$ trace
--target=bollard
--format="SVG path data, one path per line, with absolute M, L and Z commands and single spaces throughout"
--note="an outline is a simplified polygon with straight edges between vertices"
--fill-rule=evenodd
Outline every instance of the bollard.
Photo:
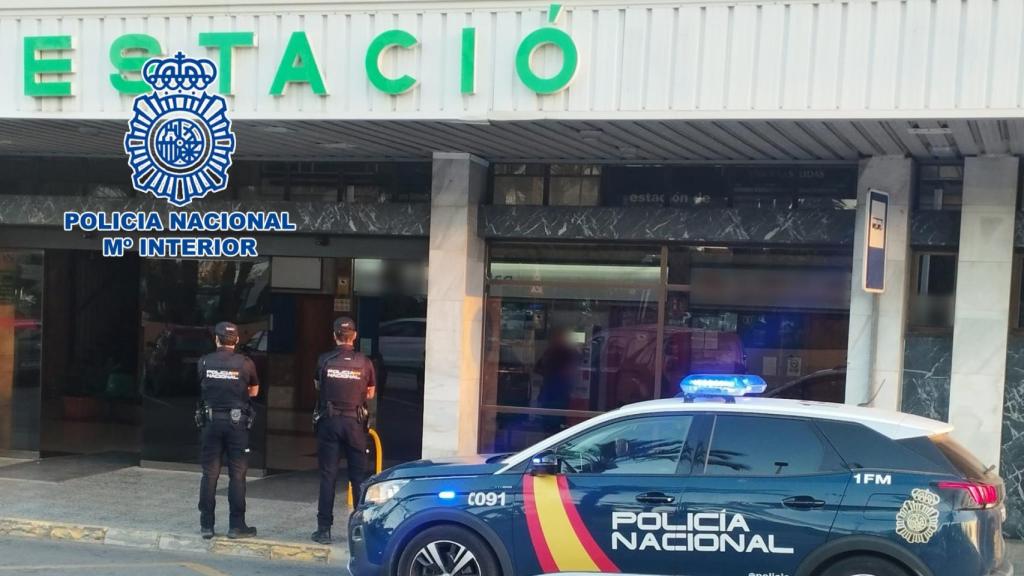
M 368 433 L 374 443 L 375 453 L 375 474 L 380 473 L 382 470 L 383 463 L 382 446 L 380 438 L 376 431 L 372 428 L 369 428 Z M 350 483 L 348 486 L 347 500 L 349 507 L 354 507 L 352 487 Z

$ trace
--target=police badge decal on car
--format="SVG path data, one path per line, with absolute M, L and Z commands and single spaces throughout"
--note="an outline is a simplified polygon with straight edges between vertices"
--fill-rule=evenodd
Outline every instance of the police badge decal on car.
M 133 113 L 124 141 L 124 148 L 129 157 L 133 183 L 136 189 L 164 199 L 181 208 L 196 199 L 226 189 L 228 182 L 228 172 L 235 147 L 235 139 L 227 113 L 227 105 L 223 96 L 207 94 L 206 89 L 217 77 L 216 65 L 209 59 L 190 59 L 180 52 L 167 59 L 149 59 L 142 68 L 142 78 L 154 91 L 137 96 L 134 102 Z
M 904 502 L 896 516 L 896 532 L 908 542 L 914 544 L 923 544 L 928 542 L 937 531 L 939 513 L 936 507 L 940 501 L 939 496 L 925 489 L 914 489 L 911 493 L 911 499 Z

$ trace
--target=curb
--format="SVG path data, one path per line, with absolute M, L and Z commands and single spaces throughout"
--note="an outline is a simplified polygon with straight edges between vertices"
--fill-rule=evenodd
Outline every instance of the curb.
M 207 541 L 198 536 L 170 534 L 148 531 L 73 524 L 13 518 L 0 518 L 0 536 L 37 538 L 169 551 L 179 551 L 260 558 L 268 560 L 330 564 L 333 556 L 338 560 L 331 547 L 313 544 L 303 544 L 257 539 L 231 540 L 219 536 Z

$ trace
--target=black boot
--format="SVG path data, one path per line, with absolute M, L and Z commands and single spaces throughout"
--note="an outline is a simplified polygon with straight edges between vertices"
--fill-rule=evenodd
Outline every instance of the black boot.
M 331 532 L 331 527 L 319 527 L 311 536 L 311 538 L 314 542 L 325 545 L 328 545 L 332 543 Z
M 253 537 L 257 536 L 257 529 L 254 527 L 244 525 L 241 527 L 230 529 L 227 535 L 228 539 L 239 539 Z
M 214 529 L 211 525 L 211 527 L 201 527 L 201 534 L 203 539 L 209 539 L 213 538 L 215 534 Z

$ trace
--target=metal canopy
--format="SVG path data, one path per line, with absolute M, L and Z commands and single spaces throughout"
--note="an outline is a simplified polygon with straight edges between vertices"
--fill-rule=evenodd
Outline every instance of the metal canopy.
M 238 142 L 237 159 L 324 160 L 428 160 L 435 151 L 472 153 L 492 161 L 594 162 L 611 163 L 804 162 L 851 162 L 863 157 L 881 155 L 907 155 L 920 160 L 942 160 L 985 154 L 1024 154 L 1024 119 L 924 120 L 544 120 L 483 122 L 479 123 L 396 120 L 341 121 L 281 120 L 240 120 L 233 123 Z M 126 122 L 110 120 L 1 119 L 0 124 L 0 155 L 123 157 L 121 146 Z

